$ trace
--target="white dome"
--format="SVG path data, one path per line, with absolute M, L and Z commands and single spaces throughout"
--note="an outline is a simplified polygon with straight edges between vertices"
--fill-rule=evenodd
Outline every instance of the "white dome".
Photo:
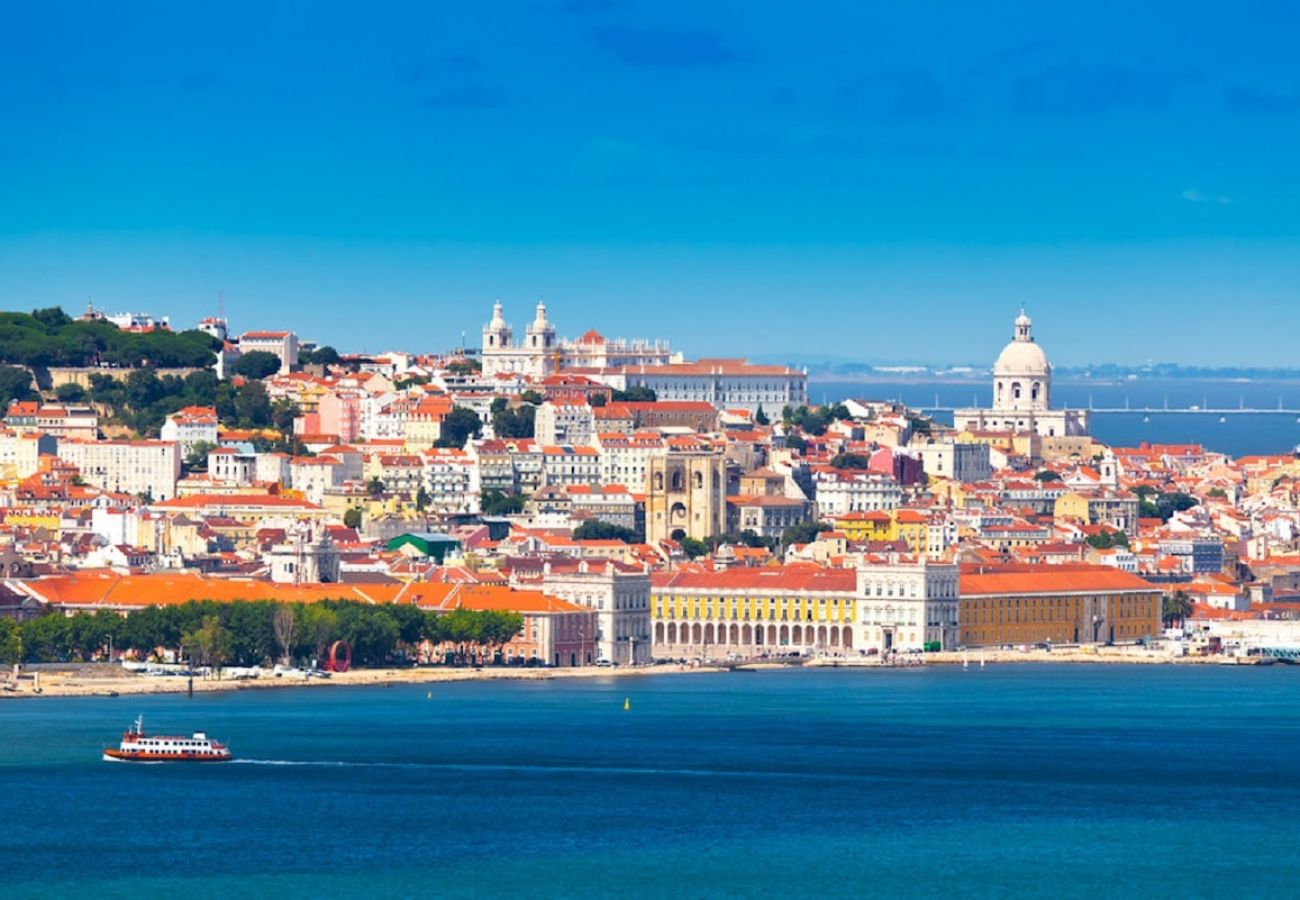
M 1010 375 L 1026 377 L 1047 377 L 1050 373 L 1050 365 L 1046 355 L 1040 346 L 1030 341 L 1017 340 L 1008 344 L 997 359 L 994 368 L 994 376 Z

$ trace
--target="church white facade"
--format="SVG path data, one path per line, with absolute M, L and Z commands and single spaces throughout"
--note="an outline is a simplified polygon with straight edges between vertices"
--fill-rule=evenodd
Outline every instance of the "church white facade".
M 521 375 L 536 379 L 543 379 L 563 369 L 586 368 L 604 369 L 638 365 L 657 366 L 680 360 L 680 356 L 673 356 L 666 341 L 610 340 L 591 330 L 576 340 L 557 340 L 555 328 L 548 319 L 545 303 L 538 301 L 534 320 L 527 326 L 523 341 L 515 343 L 513 330 L 504 317 L 502 304 L 499 300 L 494 304 L 492 318 L 483 329 L 481 355 L 484 379 L 491 379 L 503 375 Z
M 993 404 L 991 409 L 958 409 L 954 415 L 954 425 L 957 431 L 1035 433 L 1042 437 L 1066 437 L 1087 436 L 1090 431 L 1090 414 L 1087 410 L 1051 409 L 1052 369 L 1045 353 L 1032 337 L 1032 320 L 1022 312 L 1015 322 L 1014 340 L 1003 349 L 994 366 Z

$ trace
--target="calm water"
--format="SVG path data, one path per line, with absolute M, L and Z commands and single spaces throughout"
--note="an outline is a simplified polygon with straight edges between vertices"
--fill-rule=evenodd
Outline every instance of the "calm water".
M 1300 444 L 1300 423 L 1295 415 L 1261 414 L 1230 415 L 1221 423 L 1219 415 L 1154 413 L 1148 417 L 1136 414 L 1094 414 L 1093 433 L 1104 442 L 1114 446 L 1135 446 L 1144 441 L 1155 443 L 1199 443 L 1214 451 L 1235 455 L 1287 453 Z M 1286 409 L 1300 409 L 1300 382 L 1252 382 L 1185 380 L 1150 380 L 1127 383 L 1054 383 L 1053 405 L 1058 407 L 1143 408 L 1171 408 L 1276 409 L 1280 402 Z M 899 381 L 847 382 L 814 381 L 809 384 L 810 399 L 815 402 L 833 402 L 851 397 L 900 400 L 917 409 L 932 406 L 988 407 L 992 401 L 991 387 L 983 382 L 927 382 Z M 951 415 L 941 414 L 938 419 L 951 425 Z
M 540 683 L 457 684 L 420 687 L 252 691 L 220 696 L 24 701 L 0 703 L 0 820 L 6 825 L 0 896 L 188 897 L 333 896 L 916 896 L 1291 896 L 1300 882 L 1299 681 L 1292 669 L 997 667 L 978 670 L 768 673 Z M 98 749 L 141 710 L 155 729 L 203 728 L 230 741 L 243 762 L 216 767 L 134 766 L 98 762 Z

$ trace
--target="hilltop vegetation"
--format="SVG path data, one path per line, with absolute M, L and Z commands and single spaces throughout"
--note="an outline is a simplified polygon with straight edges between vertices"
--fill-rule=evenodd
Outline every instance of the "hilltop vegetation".
M 196 330 L 180 332 L 160 331 L 138 333 L 121 331 L 113 324 L 102 321 L 81 322 L 72 320 L 60 307 L 34 310 L 31 314 L 12 312 L 0 312 L 0 363 L 38 367 L 91 367 L 136 368 L 146 366 L 162 368 L 205 368 L 214 365 L 219 342 L 211 336 Z

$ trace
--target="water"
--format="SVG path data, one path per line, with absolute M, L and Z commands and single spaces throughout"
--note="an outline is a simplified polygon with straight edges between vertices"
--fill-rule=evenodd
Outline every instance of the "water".
M 1300 444 L 1300 423 L 1295 416 L 1270 413 L 1229 415 L 1223 423 L 1218 414 L 1151 414 L 1149 423 L 1144 414 L 1094 414 L 1092 434 L 1111 446 L 1136 446 L 1144 441 L 1154 443 L 1198 443 L 1214 451 L 1235 455 L 1287 453 Z M 1053 385 L 1054 407 L 1147 408 L 1182 408 L 1253 409 L 1300 408 L 1300 382 L 1237 381 L 1180 379 L 1125 382 L 1058 382 Z M 809 386 L 810 399 L 815 403 L 832 402 L 852 397 L 899 400 L 917 409 L 937 405 L 945 407 L 988 407 L 992 401 L 992 387 L 984 382 L 880 380 L 866 382 L 813 381 Z M 951 425 L 951 414 L 940 414 L 937 419 Z
M 139 698 L 20 701 L 0 703 L 0 820 L 6 825 L 1 897 L 523 896 L 1068 896 L 1290 895 L 1300 877 L 1300 789 L 1293 759 L 1300 722 L 1294 669 L 992 666 L 858 672 L 787 672 L 368 688 L 319 688 Z M 100 763 L 97 752 L 140 711 L 155 729 L 203 728 L 230 741 L 242 762 L 209 767 Z

